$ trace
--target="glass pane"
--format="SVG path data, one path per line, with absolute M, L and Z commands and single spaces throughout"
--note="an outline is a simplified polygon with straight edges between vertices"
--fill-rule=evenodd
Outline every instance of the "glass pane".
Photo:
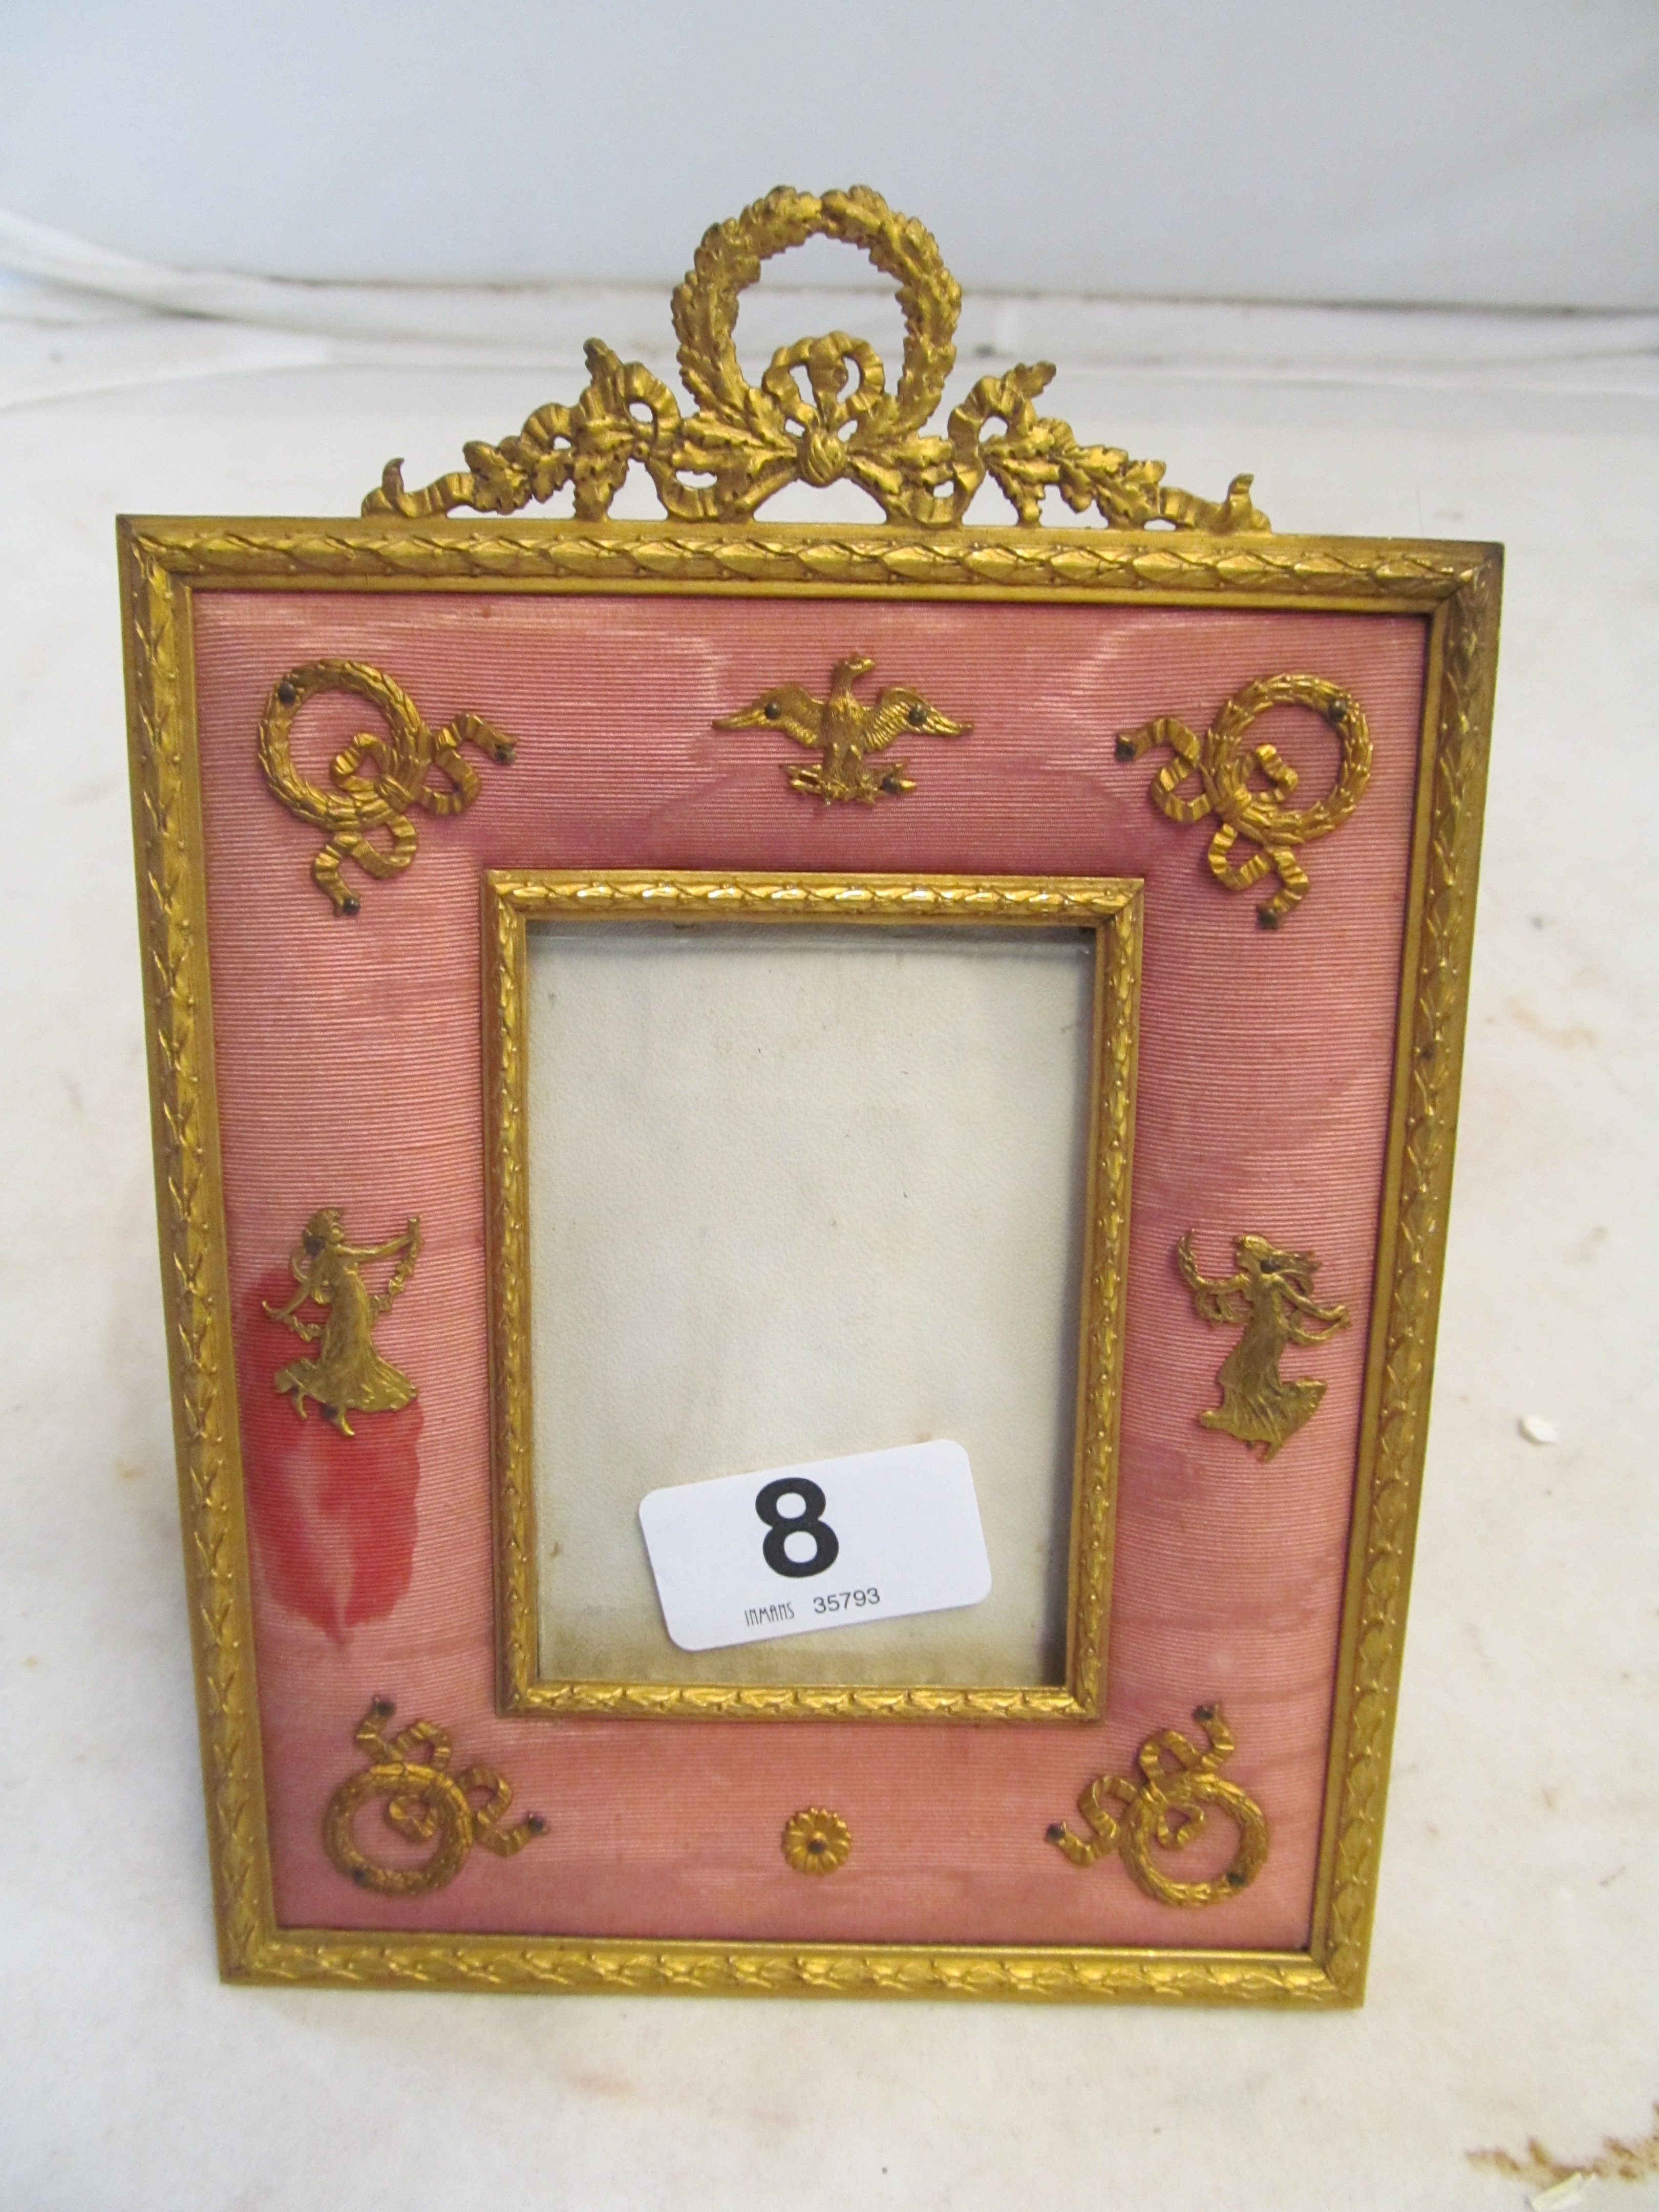
M 951 927 L 594 923 L 534 925 L 528 930 L 529 1207 L 541 1678 L 653 1681 L 1038 1685 L 1062 1680 L 1089 1103 L 1094 946 L 1087 932 Z M 992 1595 L 975 1607 L 698 1654 L 678 1651 L 665 1631 L 636 1514 L 641 1497 L 661 1486 L 915 1442 L 950 1437 L 968 1451 L 993 1570 Z

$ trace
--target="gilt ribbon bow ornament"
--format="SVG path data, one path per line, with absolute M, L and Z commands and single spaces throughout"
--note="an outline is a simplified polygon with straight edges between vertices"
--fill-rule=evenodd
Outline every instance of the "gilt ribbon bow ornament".
M 325 841 L 312 865 L 312 877 L 338 916 L 356 917 L 362 900 L 341 876 L 342 865 L 349 860 L 373 880 L 386 881 L 410 867 L 416 854 L 416 811 L 440 819 L 463 813 L 477 800 L 483 785 L 463 746 L 501 765 L 514 760 L 517 742 L 480 715 L 465 711 L 435 731 L 428 726 L 412 698 L 388 675 L 363 663 L 324 659 L 289 670 L 272 688 L 259 726 L 256 754 L 270 792 L 294 817 L 324 833 Z M 295 764 L 290 736 L 295 718 L 310 700 L 330 692 L 354 696 L 373 708 L 384 726 L 358 732 L 335 755 L 327 787 L 313 783 Z
M 514 1796 L 512 1784 L 495 1768 L 480 1763 L 454 1771 L 450 1732 L 422 1718 L 391 1738 L 385 1730 L 396 1709 L 391 1700 L 376 1697 L 355 1732 L 355 1740 L 371 1763 L 341 1783 L 331 1798 L 324 1818 L 323 1846 L 334 1864 L 362 1888 L 396 1898 L 420 1895 L 442 1887 L 455 1878 L 476 1844 L 501 1857 L 512 1857 L 545 1832 L 545 1822 L 536 1813 L 508 1826 L 506 1817 Z M 379 1799 L 386 1827 L 410 1844 L 433 1846 L 424 1862 L 397 1863 L 375 1859 L 358 1844 L 353 1826 L 360 1808 Z

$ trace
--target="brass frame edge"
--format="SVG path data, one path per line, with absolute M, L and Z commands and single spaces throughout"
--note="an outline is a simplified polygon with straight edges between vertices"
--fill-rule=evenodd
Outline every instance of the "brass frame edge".
M 394 520 L 129 517 L 121 523 L 148 560 L 189 576 L 195 588 L 471 589 L 656 590 L 760 596 L 820 593 L 826 584 L 915 597 L 1020 598 L 1031 592 L 1091 602 L 1114 589 L 1158 604 L 1273 604 L 1310 597 L 1335 610 L 1428 612 L 1472 580 L 1492 549 L 1476 543 L 1048 529 L 968 525 L 949 532 L 912 530 L 893 525 L 580 523 L 562 520 L 411 523 Z
M 482 969 L 489 1239 L 493 1514 L 496 1571 L 496 1664 L 499 1711 L 514 1716 L 783 1721 L 799 1718 L 966 1723 L 1088 1722 L 1099 1718 L 1109 1611 L 1138 1039 L 1143 888 L 1139 878 L 697 870 L 497 869 L 483 872 Z M 528 1141 L 524 1004 L 528 922 L 562 915 L 583 924 L 670 915 L 713 927 L 750 920 L 775 927 L 802 924 L 1086 928 L 1095 940 L 1087 1163 L 1077 1347 L 1079 1380 L 1068 1536 L 1065 1683 L 1024 1686 L 671 1683 L 544 1677 L 540 1671 L 527 1213 Z
M 186 1586 L 221 1972 L 230 1976 L 251 1960 L 275 1929 L 253 1644 L 251 1570 L 244 1506 L 217 1118 L 189 589 L 151 556 L 138 535 L 118 521 L 138 918 L 165 1317 Z
M 533 1391 L 524 1299 L 529 1279 L 527 1181 L 527 1068 L 522 1019 L 526 981 L 526 945 L 524 917 L 501 892 L 497 871 L 480 873 L 483 1079 L 485 1116 L 486 1248 L 491 1448 L 489 1484 L 495 1560 L 494 1620 L 497 1711 L 507 1715 L 521 1711 L 523 1690 L 537 1671 L 536 1514 L 532 1472 Z
M 1385 1170 L 1379 1201 L 1379 1245 L 1332 1719 L 1310 1951 L 1356 2004 L 1363 2000 L 1425 1455 L 1453 1169 L 1498 641 L 1503 551 L 1489 546 L 1484 560 L 1437 612 L 1431 629 Z
M 1134 878 L 1134 893 L 1098 938 L 1102 954 L 1096 960 L 1085 1220 L 1087 1225 L 1079 1317 L 1077 1401 L 1074 1425 L 1077 1453 L 1068 1566 L 1066 1677 L 1083 1715 L 1097 1718 L 1103 1709 L 1116 1528 L 1124 1339 L 1127 1309 L 1144 922 L 1144 882 Z M 1103 1167 L 1111 1162 L 1110 1184 L 1103 1188 Z
M 1264 2003 L 1319 2008 L 1346 2008 L 1357 2002 L 1307 1953 L 1183 1948 L 783 1943 L 516 1937 L 468 1935 L 400 1936 L 343 1929 L 293 1929 L 270 1936 L 229 1978 L 270 1984 L 428 1988 L 503 1992 L 663 1993 L 699 1996 L 751 1995 L 1054 2001 L 1154 2001 L 1218 2004 Z

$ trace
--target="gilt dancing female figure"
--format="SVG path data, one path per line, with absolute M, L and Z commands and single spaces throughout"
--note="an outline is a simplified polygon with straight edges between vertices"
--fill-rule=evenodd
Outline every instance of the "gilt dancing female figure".
M 347 1243 L 342 1215 L 333 1207 L 313 1212 L 289 1261 L 299 1290 L 285 1307 L 264 1306 L 265 1313 L 307 1342 L 321 1340 L 316 1358 L 297 1358 L 277 1371 L 273 1382 L 277 1392 L 292 1396 L 297 1415 L 305 1419 L 307 1398 L 313 1399 L 342 1437 L 354 1435 L 347 1416 L 350 1411 L 393 1411 L 409 1405 L 417 1395 L 412 1379 L 375 1351 L 373 1328 L 410 1280 L 422 1246 L 419 1217 L 410 1217 L 402 1235 L 373 1247 L 356 1247 Z M 369 1291 L 360 1272 L 364 1264 L 387 1257 L 397 1261 L 384 1293 Z M 309 1299 L 326 1310 L 327 1319 L 319 1326 L 298 1320 L 297 1309 Z
M 1237 1272 L 1229 1278 L 1208 1279 L 1197 1268 L 1189 1231 L 1176 1245 L 1176 1261 L 1199 1317 L 1215 1326 L 1242 1328 L 1245 1333 L 1218 1370 L 1222 1403 L 1197 1415 L 1201 1425 L 1233 1435 L 1250 1447 L 1260 1444 L 1266 1462 L 1312 1416 L 1328 1389 L 1324 1379 L 1281 1377 L 1277 1363 L 1287 1346 L 1321 1344 L 1351 1322 L 1347 1309 L 1340 1304 L 1322 1305 L 1313 1297 L 1313 1278 L 1321 1263 L 1312 1253 L 1280 1249 L 1257 1235 L 1240 1235 L 1232 1241 Z

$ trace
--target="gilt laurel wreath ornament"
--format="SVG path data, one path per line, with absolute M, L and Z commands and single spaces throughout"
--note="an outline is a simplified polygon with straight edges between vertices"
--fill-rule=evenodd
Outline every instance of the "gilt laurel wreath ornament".
M 416 1896 L 443 1887 L 456 1877 L 475 1844 L 501 1857 L 512 1857 L 545 1832 L 545 1822 L 535 1813 L 509 1826 L 505 1821 L 514 1795 L 512 1785 L 497 1770 L 480 1763 L 452 1771 L 453 1747 L 448 1731 L 422 1718 L 389 1739 L 385 1726 L 396 1711 L 392 1700 L 375 1697 L 354 1735 L 371 1764 L 343 1780 L 330 1800 L 324 1819 L 323 1846 L 335 1866 L 363 1889 L 393 1897 Z M 408 1841 L 434 1847 L 423 1863 L 398 1866 L 377 1860 L 362 1849 L 354 1835 L 354 1820 L 361 1808 L 381 1799 L 386 1826 Z
M 1307 895 L 1310 880 L 1295 855 L 1297 848 L 1331 834 L 1352 815 L 1370 783 L 1373 748 L 1367 720 L 1356 696 L 1332 682 L 1304 673 L 1262 677 L 1229 697 L 1200 737 L 1175 717 L 1163 717 L 1116 737 L 1115 757 L 1127 763 L 1163 746 L 1174 756 L 1153 778 L 1147 794 L 1155 810 L 1183 826 L 1211 817 L 1217 823 L 1206 857 L 1211 875 L 1228 890 L 1247 890 L 1267 874 L 1277 878 L 1278 888 L 1257 908 L 1257 921 L 1265 927 L 1276 929 Z M 1268 740 L 1246 744 L 1246 733 L 1260 714 L 1282 706 L 1302 706 L 1322 716 L 1334 732 L 1341 748 L 1339 770 L 1332 787 L 1318 800 L 1297 808 L 1289 805 L 1301 778 Z M 1232 849 L 1241 838 L 1248 850 L 1237 864 Z M 1195 776 L 1198 790 L 1183 798 L 1181 788 Z M 1267 788 L 1251 781 L 1259 773 Z
M 271 688 L 256 741 L 260 768 L 273 794 L 296 818 L 324 832 L 325 841 L 312 866 L 313 879 L 339 916 L 356 917 L 362 901 L 341 875 L 342 865 L 350 860 L 373 880 L 386 881 L 408 869 L 416 857 L 418 838 L 411 816 L 417 810 L 441 819 L 464 812 L 475 802 L 483 786 L 461 748 L 468 744 L 496 763 L 511 764 L 517 742 L 477 714 L 462 713 L 435 732 L 427 725 L 411 697 L 390 676 L 365 664 L 344 659 L 319 659 L 290 670 Z M 352 694 L 377 711 L 386 732 L 359 732 L 339 750 L 331 765 L 329 787 L 310 782 L 295 764 L 290 734 L 295 720 L 310 698 L 326 693 Z M 371 833 L 379 830 L 388 839 L 382 847 Z
M 929 231 L 864 185 L 817 197 L 782 186 L 707 233 L 672 303 L 680 371 L 697 410 L 686 417 L 673 391 L 639 362 L 627 363 L 597 338 L 584 348 L 591 380 L 574 404 L 540 406 L 513 437 L 463 447 L 467 466 L 413 492 L 404 487 L 401 459 L 390 461 L 362 513 L 414 520 L 467 507 L 505 516 L 573 487 L 578 520 L 604 518 L 635 462 L 646 469 L 669 516 L 690 521 L 741 521 L 793 482 L 824 488 L 845 478 L 874 498 L 888 520 L 930 527 L 957 524 L 988 475 L 1014 506 L 1021 526 L 1036 526 L 1049 488 L 1079 515 L 1095 509 L 1108 526 L 1139 531 L 1154 524 L 1219 534 L 1270 532 L 1271 524 L 1250 501 L 1251 476 L 1235 476 L 1224 499 L 1212 502 L 1163 483 L 1165 465 L 1111 447 L 1080 445 L 1066 421 L 1038 415 L 1034 404 L 1056 372 L 1042 362 L 981 378 L 949 417 L 945 435 L 927 432 L 953 367 L 961 293 Z M 867 341 L 839 330 L 777 349 L 757 388 L 745 380 L 733 342 L 740 294 L 757 281 L 763 261 L 818 236 L 854 245 L 896 283 L 907 330 L 897 391 L 888 392 L 883 362 Z
M 1265 1863 L 1269 1848 L 1268 1828 L 1261 1808 L 1241 1787 L 1218 1772 L 1236 1750 L 1236 1741 L 1218 1704 L 1194 1708 L 1193 1717 L 1204 1729 L 1207 1741 L 1203 1751 L 1180 1729 L 1163 1729 L 1144 1740 L 1136 1755 L 1137 1778 L 1102 1775 L 1085 1789 L 1077 1805 L 1091 1833 L 1081 1838 L 1065 1823 L 1050 1825 L 1045 1835 L 1074 1864 L 1083 1868 L 1115 1852 L 1139 1887 L 1157 1902 L 1183 1908 L 1200 1908 L 1225 1901 L 1253 1882 Z M 1169 1875 L 1153 1859 L 1153 1847 L 1181 1852 L 1204 1834 L 1212 1810 L 1231 1822 L 1237 1835 L 1235 1853 L 1225 1870 L 1212 1878 L 1185 1882 Z

